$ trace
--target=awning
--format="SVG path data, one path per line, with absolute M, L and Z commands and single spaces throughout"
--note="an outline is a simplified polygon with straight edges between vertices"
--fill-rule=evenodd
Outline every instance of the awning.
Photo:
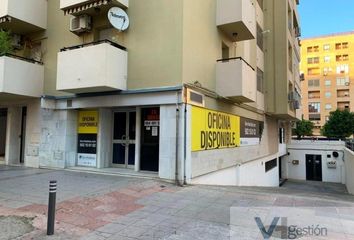
M 85 3 L 81 5 L 76 6 L 65 9 L 64 8 L 64 13 L 65 15 L 70 14 L 76 14 L 89 9 L 99 7 L 103 5 L 107 5 L 111 0 L 96 0 L 92 1 Z
M 11 22 L 11 17 L 9 16 L 3 16 L 5 17 L 1 17 L 0 20 L 0 25 L 2 23 Z

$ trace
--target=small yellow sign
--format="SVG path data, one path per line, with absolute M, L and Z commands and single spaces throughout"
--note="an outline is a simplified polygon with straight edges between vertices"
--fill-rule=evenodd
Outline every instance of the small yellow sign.
M 98 132 L 98 111 L 94 110 L 85 110 L 83 111 L 79 111 L 78 127 L 78 133 L 81 134 L 97 134 Z
M 231 148 L 240 146 L 240 118 L 241 117 L 221 112 L 213 111 L 208 109 L 192 106 L 192 151 L 199 151 L 213 149 Z

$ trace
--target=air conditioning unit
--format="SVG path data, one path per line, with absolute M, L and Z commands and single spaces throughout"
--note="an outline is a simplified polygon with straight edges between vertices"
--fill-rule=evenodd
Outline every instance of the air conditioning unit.
M 21 39 L 22 41 L 22 36 L 18 34 L 13 34 L 11 40 L 11 44 L 14 49 L 19 50 L 23 48 L 23 46 L 21 42 L 22 42 Z
M 86 15 L 75 16 L 71 18 L 70 23 L 70 31 L 76 34 L 79 34 L 84 32 L 88 32 L 91 30 L 92 26 L 92 20 L 91 16 L 84 14 Z
M 345 82 L 345 86 L 349 86 L 351 84 L 349 82 Z

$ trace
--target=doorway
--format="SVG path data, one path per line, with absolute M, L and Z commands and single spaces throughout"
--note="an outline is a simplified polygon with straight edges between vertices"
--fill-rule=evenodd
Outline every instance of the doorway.
M 24 164 L 25 152 L 25 145 L 26 131 L 26 127 L 27 111 L 27 107 L 22 107 L 21 120 L 21 125 L 20 142 L 20 164 Z
M 112 165 L 116 167 L 127 168 L 134 168 L 135 162 L 135 146 L 136 140 L 135 142 L 136 130 L 136 111 L 127 111 L 123 112 L 114 112 L 113 137 L 113 152 Z
M 4 164 L 5 162 L 5 156 L 6 142 L 6 138 L 7 120 L 7 109 L 0 109 L 0 165 L 1 163 Z
M 312 181 L 322 181 L 322 156 L 320 155 L 312 155 L 306 154 L 306 179 Z
M 140 166 L 141 170 L 148 171 L 159 172 L 159 139 L 160 131 L 159 133 L 160 123 L 160 110 L 157 106 L 153 108 L 145 108 L 141 109 L 141 149 Z

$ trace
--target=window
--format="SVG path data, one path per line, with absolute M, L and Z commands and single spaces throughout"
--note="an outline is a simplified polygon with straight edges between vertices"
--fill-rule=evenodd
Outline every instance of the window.
M 317 68 L 308 68 L 308 75 L 319 75 L 320 73 L 320 68 L 316 67 Z
M 325 121 L 327 122 L 329 120 L 329 116 L 325 116 Z
M 315 57 L 311 58 L 308 58 L 307 60 L 308 64 L 314 64 L 312 63 L 317 64 L 319 63 L 319 57 Z
M 330 104 L 326 104 L 325 107 L 326 110 L 331 110 L 332 109 L 332 105 Z
M 332 72 L 332 68 L 330 67 L 324 67 L 323 70 L 323 75 L 325 76 Z
M 264 79 L 264 75 L 262 70 L 258 68 L 257 69 L 257 90 L 262 93 L 264 92 L 264 88 L 263 84 L 264 80 L 262 79 Z
M 331 62 L 330 61 L 330 56 L 325 56 L 324 58 L 324 62 L 327 63 Z
M 349 77 L 337 77 L 337 86 L 345 86 L 349 85 Z
M 340 64 L 342 65 L 338 65 L 336 69 L 337 71 L 336 70 L 337 74 L 339 74 L 348 73 L 349 71 L 349 65 L 347 64 Z
M 349 55 L 348 54 L 344 54 L 342 55 L 336 55 L 336 60 L 337 62 L 342 61 L 348 61 L 349 59 Z
M 288 42 L 288 66 L 290 71 L 292 72 L 293 68 L 293 50 L 291 46 L 290 42 Z
M 265 172 L 267 172 L 271 170 L 276 167 L 277 167 L 277 159 L 274 159 L 265 163 Z
M 309 103 L 308 108 L 309 108 L 309 112 L 312 113 L 320 113 L 320 103 L 318 102 L 312 102 L 314 103 Z
M 283 128 L 279 128 L 279 142 L 280 144 L 284 144 L 285 142 L 285 129 Z
M 308 93 L 308 97 L 309 99 L 320 98 L 320 91 L 309 91 Z
M 325 80 L 325 86 L 331 86 L 331 80 Z
M 323 50 L 327 51 L 330 50 L 330 44 L 324 44 L 323 46 Z
M 340 43 L 336 43 L 335 46 L 336 50 L 345 49 L 349 48 L 348 47 L 348 42 L 344 42 Z
M 258 23 L 257 24 L 257 45 L 263 52 L 263 36 L 262 32 L 263 32 L 262 28 L 260 27 Z
M 320 121 L 321 119 L 321 115 L 319 114 L 309 114 L 309 120 L 312 121 Z
M 307 47 L 307 52 L 309 53 L 313 52 L 313 47 Z
M 318 83 L 320 82 L 319 79 L 312 79 L 308 81 L 308 87 L 319 87 L 320 84 Z
M 319 46 L 314 46 L 313 48 L 314 52 L 319 52 Z
M 331 92 L 325 92 L 325 96 L 326 98 L 330 98 L 331 96 Z

